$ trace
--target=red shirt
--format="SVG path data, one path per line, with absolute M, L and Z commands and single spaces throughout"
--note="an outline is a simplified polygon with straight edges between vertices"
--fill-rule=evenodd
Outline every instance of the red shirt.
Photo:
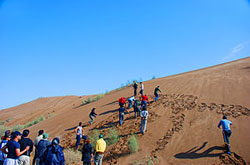
M 145 95 L 143 95 L 142 98 L 143 101 L 149 101 L 148 97 Z
M 122 97 L 119 99 L 119 103 L 123 103 L 123 105 L 126 101 L 124 97 Z

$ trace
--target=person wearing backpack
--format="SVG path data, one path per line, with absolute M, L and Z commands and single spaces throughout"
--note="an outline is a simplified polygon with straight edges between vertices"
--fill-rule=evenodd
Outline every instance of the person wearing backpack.
M 3 165 L 4 164 L 4 160 L 7 158 L 7 154 L 3 153 L 1 150 L 8 142 L 8 140 L 9 142 L 11 138 L 10 135 L 5 134 L 5 136 L 3 136 L 3 138 L 0 144 L 0 165 Z
M 43 157 L 44 153 L 49 145 L 51 145 L 51 143 L 48 139 L 49 135 L 48 133 L 44 133 L 43 135 L 43 139 L 40 140 L 37 146 L 37 152 L 36 165 L 40 165 L 41 163 L 41 161 L 40 161 Z
M 133 109 L 134 107 L 134 114 L 135 112 L 134 117 L 136 118 L 137 117 L 137 113 L 140 113 L 140 103 L 138 99 L 137 98 L 134 102 Z
M 119 102 L 119 106 L 122 107 L 126 106 L 126 101 L 124 97 L 122 97 L 117 101 Z
M 65 165 L 65 161 L 64 157 L 63 148 L 59 145 L 60 143 L 60 141 L 58 137 L 57 137 L 52 140 L 52 144 L 48 146 L 45 152 L 41 161 L 42 162 L 41 165 Z
M 83 165 L 91 165 L 91 161 L 93 157 L 94 150 L 90 140 L 88 139 L 86 139 L 82 149 L 82 157 Z
M 146 95 L 142 95 L 141 99 L 142 99 L 141 105 L 141 109 L 143 109 L 144 106 L 147 110 L 147 103 L 149 100 L 148 96 L 145 94 Z
M 135 80 L 133 85 L 134 89 L 134 96 L 138 96 L 137 95 L 138 84 Z

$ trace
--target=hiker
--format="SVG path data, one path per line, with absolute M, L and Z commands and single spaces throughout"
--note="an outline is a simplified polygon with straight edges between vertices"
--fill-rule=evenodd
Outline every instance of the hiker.
M 28 151 L 30 147 L 28 145 L 24 150 L 20 151 L 20 144 L 17 142 L 22 139 L 21 138 L 22 134 L 20 132 L 16 131 L 12 134 L 14 138 L 9 141 L 8 142 L 1 150 L 3 153 L 7 154 L 7 157 L 4 162 L 4 165 L 19 165 L 19 159 L 18 161 L 19 156 L 20 156 L 24 153 Z M 7 148 L 7 152 L 6 150 Z
M 141 99 L 142 99 L 141 105 L 141 109 L 143 109 L 144 106 L 147 110 L 147 101 L 149 101 L 148 97 L 145 93 L 145 95 L 142 95 Z
M 128 106 L 129 110 L 132 106 L 134 101 L 135 101 L 135 97 L 133 96 L 129 98 L 128 101 L 129 102 Z
M 51 145 L 51 143 L 48 139 L 49 135 L 48 133 L 44 133 L 43 135 L 43 139 L 40 140 L 37 146 L 37 149 L 38 153 L 37 151 L 36 165 L 40 165 L 42 163 L 41 161 L 42 157 L 43 159 L 44 153 L 49 145 Z
M 63 148 L 59 145 L 60 143 L 60 141 L 58 137 L 57 137 L 52 140 L 52 144 L 48 146 L 42 158 L 41 165 L 65 165 L 65 161 L 63 152 Z
M 137 92 L 138 84 L 135 80 L 133 84 L 134 90 L 134 96 L 137 96 Z
M 1 137 L 1 140 L 3 140 L 7 137 L 11 137 L 11 130 L 6 130 L 5 133 L 5 135 Z
M 126 106 L 126 101 L 124 97 L 121 97 L 119 100 L 119 106 L 121 107 Z
M 154 91 L 155 98 L 155 102 L 158 100 L 159 96 L 159 92 L 161 92 L 160 87 L 161 86 L 157 86 Z
M 219 129 L 222 124 L 223 134 L 224 140 L 226 147 L 228 155 L 229 154 L 231 154 L 231 152 L 229 138 L 231 136 L 232 132 L 230 128 L 230 125 L 232 125 L 232 122 L 228 120 L 227 121 L 227 117 L 228 116 L 224 115 L 222 120 L 219 122 L 218 127 Z
M 123 123 L 124 118 L 125 108 L 124 107 L 120 107 L 119 110 L 119 125 L 121 126 Z
M 83 131 L 82 122 L 79 122 L 79 126 L 75 129 L 76 137 L 76 143 L 75 147 L 78 148 L 80 141 L 84 134 Z
M 94 165 L 102 165 L 102 160 L 104 156 L 104 154 L 106 147 L 106 143 L 103 138 L 103 136 L 101 133 L 99 136 L 99 139 L 96 143 L 95 151 L 96 151 L 94 163 L 96 164 Z
M 90 115 L 89 113 L 89 119 L 90 117 L 91 121 L 89 121 L 90 126 L 94 121 L 94 117 L 95 119 L 97 115 L 95 112 L 95 109 L 97 108 L 93 108 L 91 111 Z
M 93 151 L 94 153 L 93 147 L 90 140 L 88 139 L 86 139 L 84 145 L 82 149 L 82 157 L 83 165 L 91 165 L 91 161 L 93 157 Z
M 24 150 L 27 146 L 29 146 L 29 150 L 28 151 L 24 153 L 19 157 L 20 165 L 30 165 L 30 154 L 33 150 L 33 143 L 31 139 L 29 138 L 28 138 L 30 131 L 26 129 L 26 130 L 23 131 L 23 134 L 21 140 L 19 142 L 20 146 L 20 150 Z
M 138 99 L 137 98 L 134 102 L 133 109 L 134 107 L 134 114 L 135 112 L 134 117 L 136 118 L 137 117 L 137 113 L 140 113 L 140 104 Z
M 0 144 L 0 165 L 3 165 L 4 164 L 4 160 L 7 158 L 7 154 L 3 153 L 1 150 L 8 142 L 8 140 L 9 142 L 11 138 L 10 134 L 6 134 L 5 132 L 5 134 L 2 138 L 2 140 Z
M 146 130 L 147 120 L 148 116 L 148 112 L 146 108 L 147 107 L 143 107 L 142 111 L 140 113 L 141 118 L 141 122 L 140 133 L 144 134 Z
M 143 94 L 144 90 L 144 86 L 142 82 L 140 82 L 141 92 L 140 90 L 141 97 Z
M 40 140 L 43 139 L 44 130 L 40 130 L 38 131 L 38 135 L 35 139 L 34 142 L 35 149 L 35 153 L 32 164 L 35 165 L 36 160 L 37 156 L 37 146 Z

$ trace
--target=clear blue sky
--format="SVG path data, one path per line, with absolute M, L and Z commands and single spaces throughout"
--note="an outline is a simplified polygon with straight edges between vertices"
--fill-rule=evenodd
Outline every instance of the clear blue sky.
M 250 52 L 250 0 L 185 0 L 181 1 L 167 0 L 59 0 L 0 0 L 0 109 L 11 107 L 40 97 L 72 95 L 85 95 L 99 93 L 116 88 L 128 80 L 137 79 L 147 80 L 152 78 L 152 76 L 161 77 L 197 69 L 249 56 Z

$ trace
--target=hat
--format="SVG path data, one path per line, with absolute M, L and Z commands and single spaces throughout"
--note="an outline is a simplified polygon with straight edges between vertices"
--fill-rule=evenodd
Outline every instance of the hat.
M 15 131 L 13 135 L 16 136 L 22 136 L 22 135 L 19 131 Z
M 49 136 L 49 134 L 48 133 L 44 133 L 43 135 L 43 139 L 47 139 Z
M 6 130 L 5 133 L 6 138 L 8 136 L 10 136 L 10 130 Z
M 99 138 L 103 138 L 103 135 L 101 134 L 100 133 Z
M 58 137 L 57 137 L 52 140 L 52 144 L 59 145 L 60 141 Z

